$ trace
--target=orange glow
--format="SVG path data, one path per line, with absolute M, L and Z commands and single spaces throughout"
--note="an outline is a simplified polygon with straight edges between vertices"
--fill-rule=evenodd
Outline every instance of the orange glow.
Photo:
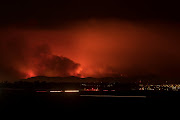
M 36 76 L 33 71 L 29 71 L 26 76 L 26 78 L 36 77 L 34 76 Z
M 51 77 L 64 76 L 92 77 L 109 77 L 113 76 L 124 77 L 131 75 L 148 74 L 153 74 L 171 76 L 178 75 L 179 62 L 180 58 L 179 49 L 179 33 L 175 30 L 173 25 L 162 24 L 152 24 L 151 22 L 143 23 L 130 22 L 115 20 L 94 20 L 94 22 L 88 21 L 83 21 L 76 23 L 64 28 L 57 26 L 57 29 L 39 29 L 35 28 L 29 29 L 22 28 L 20 29 L 12 27 L 1 31 L 5 34 L 0 42 L 0 51 L 7 51 L 5 54 L 2 52 L 3 58 L 1 62 L 3 69 L 7 70 L 7 75 L 18 78 L 27 78 L 37 76 L 47 76 Z M 176 28 L 180 28 L 177 24 Z

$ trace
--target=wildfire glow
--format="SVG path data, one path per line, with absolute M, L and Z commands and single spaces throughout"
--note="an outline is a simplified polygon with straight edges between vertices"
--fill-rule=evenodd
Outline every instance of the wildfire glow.
M 179 59 L 180 61 L 179 46 L 179 33 L 175 30 L 179 28 L 179 25 L 173 25 L 161 23 L 153 24 L 151 22 L 141 23 L 113 20 L 96 20 L 93 22 L 87 21 L 83 21 L 64 27 L 59 26 L 55 29 L 40 29 L 34 28 L 30 29 L 26 28 L 19 28 L 9 27 L 5 29 L 2 28 L 0 32 L 2 34 L 0 37 L 0 54 L 2 55 L 0 61 L 0 71 L 4 71 L 1 75 L 3 79 L 11 80 L 14 78 L 20 79 L 38 76 L 59 77 L 69 76 L 86 77 L 123 77 L 135 75 L 144 75 L 153 74 L 161 76 L 179 77 L 179 73 L 178 69 L 180 66 Z
M 33 71 L 29 71 L 26 76 L 26 78 L 36 77 L 34 76 L 36 76 Z

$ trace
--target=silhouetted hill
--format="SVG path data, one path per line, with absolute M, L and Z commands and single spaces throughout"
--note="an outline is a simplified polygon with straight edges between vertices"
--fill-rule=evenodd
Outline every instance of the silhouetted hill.
M 96 78 L 91 77 L 83 78 L 73 76 L 65 77 L 52 77 L 40 76 L 36 76 L 38 77 L 33 77 L 26 79 L 22 79 L 21 81 L 33 82 L 37 81 L 42 82 L 44 81 L 49 82 L 63 82 L 72 83 L 76 83 L 91 82 L 123 82 L 121 83 L 127 82 L 131 82 L 135 80 L 133 80 L 128 78 L 122 77 L 115 77 L 117 78 L 112 77 Z

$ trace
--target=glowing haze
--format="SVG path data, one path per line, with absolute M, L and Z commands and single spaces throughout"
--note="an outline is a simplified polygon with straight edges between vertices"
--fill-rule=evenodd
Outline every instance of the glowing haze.
M 146 22 L 142 23 L 136 22 L 131 22 L 115 20 L 102 20 L 93 19 L 86 21 L 81 21 L 64 26 L 58 25 L 55 27 L 48 28 L 28 27 L 15 27 L 13 26 L 1 28 L 0 43 L 0 52 L 1 56 L 0 63 L 0 76 L 1 80 L 7 80 L 25 78 L 36 76 L 68 76 L 91 77 L 111 77 L 125 75 L 146 75 L 150 74 L 169 77 L 177 77 L 180 70 L 180 49 L 179 45 L 180 33 L 177 29 L 180 27 L 179 24 L 171 24 L 156 22 Z

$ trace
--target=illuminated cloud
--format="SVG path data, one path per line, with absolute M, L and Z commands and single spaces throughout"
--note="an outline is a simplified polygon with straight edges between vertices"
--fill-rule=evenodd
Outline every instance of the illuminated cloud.
M 35 27 L 31 28 L 26 27 L 20 28 L 9 27 L 5 28 L 1 28 L 0 45 L 0 52 L 1 56 L 0 65 L 1 77 L 2 79 L 9 78 L 9 79 L 16 78 L 24 78 L 41 75 L 46 76 L 70 76 L 93 77 L 106 77 L 126 75 L 146 75 L 151 74 L 161 76 L 179 77 L 177 76 L 180 71 L 180 66 L 179 59 L 180 61 L 179 33 L 177 30 L 180 24 L 171 24 L 156 22 L 146 22 L 142 23 L 138 22 L 132 22 L 116 20 L 91 19 L 91 20 L 72 23 L 65 27 L 57 26 L 50 29 L 46 28 L 40 29 Z

